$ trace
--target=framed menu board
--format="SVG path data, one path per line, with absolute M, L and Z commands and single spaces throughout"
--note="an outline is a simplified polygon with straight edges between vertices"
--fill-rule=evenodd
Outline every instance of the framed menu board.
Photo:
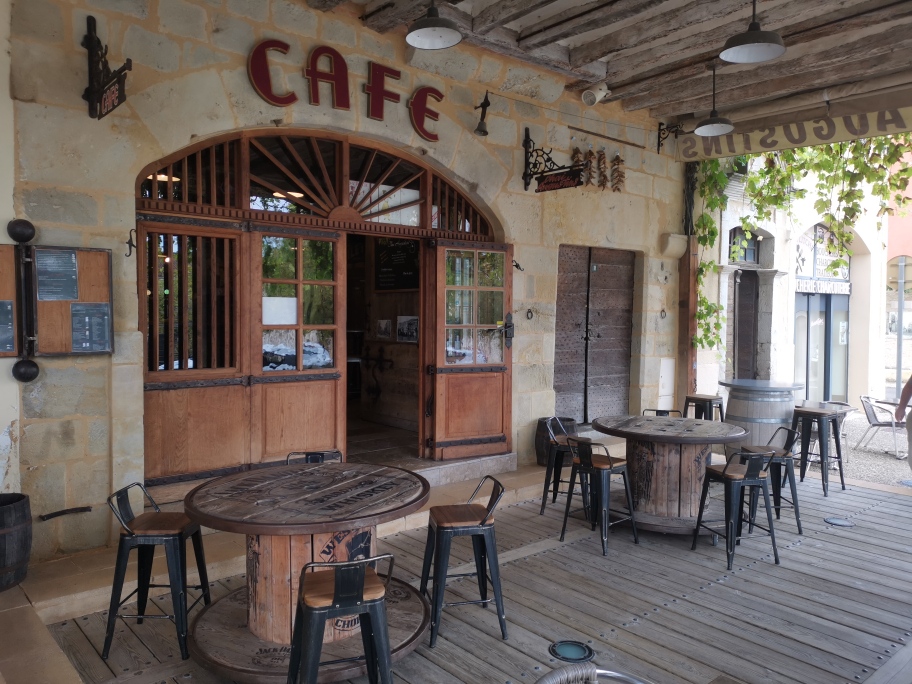
M 37 246 L 31 248 L 31 308 L 34 314 L 30 327 L 35 338 L 32 352 L 34 356 L 82 354 L 111 354 L 113 349 L 112 272 L 110 250 Z
M 377 238 L 375 249 L 375 289 L 388 291 L 393 290 L 411 290 L 419 288 L 419 282 L 420 246 L 417 240 L 391 238 Z
M 18 356 L 18 340 L 16 282 L 16 262 L 15 245 L 0 245 L 0 357 Z

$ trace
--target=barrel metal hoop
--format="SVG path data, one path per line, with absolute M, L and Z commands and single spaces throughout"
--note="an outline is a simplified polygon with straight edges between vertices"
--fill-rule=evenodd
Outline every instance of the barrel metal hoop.
M 0 575 L 11 573 L 24 567 L 29 563 L 27 558 L 18 563 L 4 567 L 0 567 Z
M 9 533 L 24 529 L 32 525 L 32 521 L 30 519 L 23 522 L 13 526 L 5 526 L 0 529 L 3 533 Z

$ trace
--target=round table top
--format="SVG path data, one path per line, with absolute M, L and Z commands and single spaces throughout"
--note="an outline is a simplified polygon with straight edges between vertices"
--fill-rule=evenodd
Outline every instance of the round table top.
M 592 420 L 592 428 L 603 433 L 624 438 L 658 443 L 705 444 L 724 443 L 742 440 L 749 432 L 740 426 L 723 422 L 685 418 L 649 416 L 610 416 Z
M 280 465 L 227 475 L 200 485 L 187 494 L 184 501 L 186 514 L 193 520 L 215 529 L 252 535 L 306 535 L 372 526 L 407 515 L 421 508 L 429 498 L 430 484 L 421 476 L 401 468 L 346 462 L 340 463 Z
M 726 387 L 739 389 L 748 391 L 752 390 L 761 391 L 774 391 L 778 390 L 785 391 L 794 391 L 805 388 L 803 384 L 791 382 L 785 382 L 757 379 L 733 379 L 731 380 L 719 380 L 718 384 Z

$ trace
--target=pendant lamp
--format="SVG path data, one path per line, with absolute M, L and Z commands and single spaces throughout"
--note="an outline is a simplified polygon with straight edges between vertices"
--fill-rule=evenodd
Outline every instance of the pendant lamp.
M 736 35 L 729 38 L 719 56 L 723 60 L 733 63 L 760 63 L 772 60 L 784 54 L 786 50 L 783 40 L 779 34 L 773 31 L 762 31 L 756 17 L 756 0 L 753 0 L 753 16 L 747 31 Z
M 728 134 L 734 130 L 734 126 L 731 120 L 725 117 L 721 117 L 716 109 L 715 96 L 715 78 L 716 68 L 714 63 L 712 66 L 713 81 L 712 92 L 712 109 L 708 118 L 700 121 L 694 130 L 695 134 L 700 136 L 709 137 Z
M 439 16 L 439 12 L 434 4 L 434 0 L 432 1 L 425 17 L 417 20 L 410 26 L 406 36 L 406 42 L 416 48 L 426 50 L 435 50 L 449 48 L 461 42 L 462 35 L 454 21 Z

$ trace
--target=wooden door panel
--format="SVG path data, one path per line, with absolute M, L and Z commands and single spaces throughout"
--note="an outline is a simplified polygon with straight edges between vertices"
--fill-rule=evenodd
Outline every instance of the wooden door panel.
M 145 478 L 151 478 L 213 470 L 249 462 L 249 388 L 239 385 L 228 386 L 149 391 L 144 394 L 145 414 Z
M 481 375 L 450 375 L 443 382 L 445 429 L 448 440 L 477 436 L 481 437 L 505 434 L 505 426 L 503 422 L 502 399 L 504 388 L 504 373 L 489 373 Z
M 338 442 L 338 414 L 336 402 L 340 380 L 297 382 L 260 385 L 256 387 L 262 419 L 263 451 L 261 461 L 283 459 L 292 451 L 342 450 L 342 446 Z

